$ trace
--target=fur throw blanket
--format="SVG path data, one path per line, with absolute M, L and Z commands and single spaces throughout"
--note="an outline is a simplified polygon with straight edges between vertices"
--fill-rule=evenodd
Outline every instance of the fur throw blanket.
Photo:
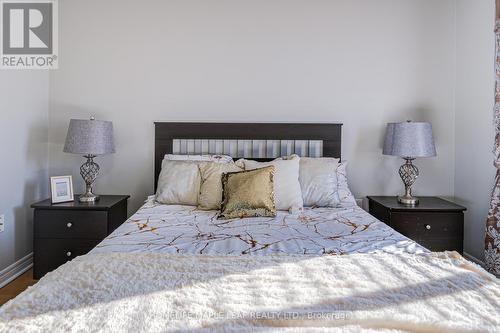
M 92 254 L 77 258 L 45 276 L 36 284 L 0 308 L 0 332 L 228 332 L 500 332 L 500 285 L 498 280 L 454 252 L 421 255 L 391 254 L 357 254 L 341 256 L 259 256 L 224 257 L 131 253 Z

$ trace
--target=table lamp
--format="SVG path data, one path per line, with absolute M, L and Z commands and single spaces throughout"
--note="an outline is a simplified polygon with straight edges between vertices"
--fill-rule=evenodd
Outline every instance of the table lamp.
M 115 152 L 115 148 L 113 136 L 113 126 L 112 122 L 95 120 L 92 116 L 90 120 L 72 119 L 70 121 L 64 148 L 64 152 L 83 155 L 87 160 L 80 168 L 80 173 L 86 184 L 86 189 L 84 194 L 80 196 L 79 201 L 84 202 L 91 203 L 99 200 L 99 196 L 92 193 L 92 186 L 99 173 L 100 167 L 93 159 L 99 155 L 109 154 Z
M 397 123 L 387 123 L 386 135 L 383 150 L 383 154 L 401 157 L 407 161 L 399 168 L 399 173 L 405 186 L 405 194 L 398 197 L 398 202 L 405 205 L 412 206 L 418 205 L 419 199 L 412 196 L 412 186 L 419 175 L 419 170 L 412 162 L 415 158 L 422 157 L 431 157 L 436 156 L 436 152 L 433 137 L 431 124 L 427 122 L 418 122 L 409 121 Z

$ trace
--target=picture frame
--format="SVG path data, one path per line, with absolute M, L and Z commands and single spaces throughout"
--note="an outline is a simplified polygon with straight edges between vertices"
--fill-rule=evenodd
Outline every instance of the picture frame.
M 51 197 L 52 203 L 58 203 L 69 202 L 74 201 L 73 185 L 72 176 L 56 176 L 50 177 L 51 189 Z

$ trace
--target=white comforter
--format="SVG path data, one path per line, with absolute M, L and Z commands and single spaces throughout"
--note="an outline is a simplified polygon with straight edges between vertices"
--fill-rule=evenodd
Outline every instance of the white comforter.
M 228 220 L 217 220 L 217 211 L 202 211 L 190 206 L 159 205 L 150 200 L 135 214 L 94 249 L 91 253 L 116 252 L 147 252 L 218 255 L 259 255 L 282 254 L 311 254 L 315 255 L 386 252 L 391 253 L 424 253 L 425 249 L 378 220 L 357 206 L 347 206 L 339 208 L 307 208 L 302 212 L 293 213 L 279 212 L 277 218 L 251 218 Z
M 399 331 L 500 331 L 500 290 L 497 281 L 491 276 L 457 256 L 431 254 L 425 249 L 392 229 L 356 206 L 308 209 L 294 213 L 279 212 L 277 218 L 260 218 L 216 220 L 217 212 L 197 210 L 193 207 L 160 205 L 149 200 L 142 208 L 87 255 L 77 258 L 44 277 L 35 285 L 0 309 L 0 332 L 21 331 L 101 332 L 147 331 L 151 332 L 290 331 L 384 331 L 392 329 Z
M 148 253 L 103 253 L 82 256 L 50 273 L 35 285 L 0 309 L 0 332 L 216 332 L 458 332 L 500 332 L 500 285 L 494 277 L 453 253 L 412 255 L 408 254 L 355 254 L 344 256 L 201 256 Z

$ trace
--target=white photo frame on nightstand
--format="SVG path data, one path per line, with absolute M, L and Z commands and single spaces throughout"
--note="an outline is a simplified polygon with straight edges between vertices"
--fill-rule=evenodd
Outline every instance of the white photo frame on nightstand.
M 51 187 L 51 197 L 52 203 L 56 203 L 69 202 L 74 201 L 73 184 L 72 180 L 72 176 L 56 176 L 54 177 L 50 177 Z

